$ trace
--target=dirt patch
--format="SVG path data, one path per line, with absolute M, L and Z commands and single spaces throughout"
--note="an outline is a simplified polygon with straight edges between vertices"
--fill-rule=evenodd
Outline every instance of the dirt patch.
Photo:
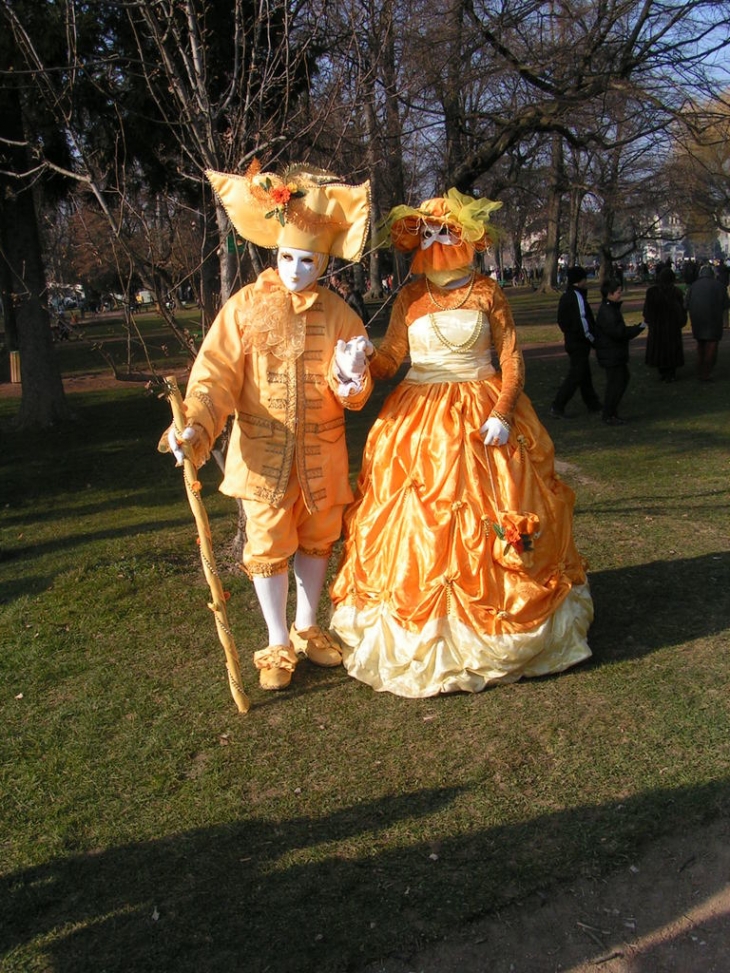
M 85 375 L 76 375 L 63 378 L 64 391 L 68 394 L 96 391 L 110 388 L 125 389 L 136 389 L 143 391 L 147 378 L 131 381 L 120 380 L 107 373 L 90 373 Z M 0 382 L 0 398 L 20 398 L 22 394 L 22 387 L 21 383 Z M 176 376 L 180 385 L 184 386 L 187 376 L 187 371 L 177 371 Z
M 556 473 L 563 478 L 571 478 L 576 482 L 589 486 L 598 486 L 598 482 L 585 475 L 578 466 L 561 460 L 555 459 L 554 464 Z
M 113 387 L 141 387 L 141 383 L 117 381 L 113 376 L 99 374 L 83 375 L 63 378 L 64 391 L 67 393 L 93 391 Z M 0 398 L 20 398 L 22 394 L 22 383 L 1 382 L 0 387 Z
M 730 957 L 730 822 L 721 820 L 690 832 L 659 840 L 642 858 L 602 880 L 583 879 L 542 896 L 536 895 L 496 915 L 470 924 L 439 944 L 407 958 L 390 958 L 363 968 L 360 973 L 572 973 L 729 973 Z

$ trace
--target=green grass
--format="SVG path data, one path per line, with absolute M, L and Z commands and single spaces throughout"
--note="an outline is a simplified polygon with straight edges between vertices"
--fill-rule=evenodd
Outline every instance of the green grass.
M 0 970 L 5 971 L 244 971 L 353 971 L 386 954 L 401 953 L 542 888 L 628 864 L 655 838 L 728 813 L 730 705 L 727 635 L 730 626 L 729 353 L 724 341 L 715 384 L 700 385 L 692 379 L 693 349 L 679 383 L 664 387 L 644 365 L 636 342 L 624 410 L 630 425 L 609 429 L 571 402 L 575 420 L 548 424 L 564 476 L 577 492 L 575 534 L 589 565 L 596 610 L 590 663 L 561 675 L 468 695 L 413 701 L 375 693 L 338 671 L 299 666 L 290 692 L 261 693 L 250 657 L 266 641 L 250 583 L 235 570 L 225 571 L 229 608 L 252 710 L 240 717 L 230 697 L 179 469 L 155 451 L 159 434 L 169 421 L 168 404 L 130 387 L 72 395 L 77 425 L 54 434 L 21 437 L 10 424 L 16 402 L 0 397 L 2 516 L 0 523 L 0 789 Z M 527 294 L 509 292 L 526 346 L 528 394 L 544 416 L 567 361 L 559 350 L 546 348 L 557 298 Z M 235 509 L 215 491 L 219 475 L 211 464 L 200 472 L 220 560 L 235 527 Z M 363 414 L 348 417 L 353 469 L 385 389 L 379 389 Z M 58 348 L 74 375 L 85 368 L 74 342 Z
M 133 372 L 149 373 L 148 355 L 160 370 L 182 368 L 188 360 L 185 351 L 179 347 L 178 341 L 155 312 L 144 312 L 133 315 L 132 329 L 128 331 L 120 314 L 106 312 L 100 315 L 87 315 L 71 330 L 69 340 L 57 342 L 56 348 L 62 363 L 63 372 L 66 377 L 104 372 L 112 374 L 110 360 L 114 362 L 120 373 L 126 374 L 128 362 Z M 190 332 L 199 341 L 201 334 L 201 312 L 194 307 L 177 311 L 176 317 L 179 327 Z M 7 381 L 9 370 L 6 365 L 1 374 L 3 379 Z

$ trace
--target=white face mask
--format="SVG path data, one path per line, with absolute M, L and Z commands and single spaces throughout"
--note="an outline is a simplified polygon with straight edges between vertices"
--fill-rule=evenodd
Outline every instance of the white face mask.
M 299 292 L 312 286 L 320 275 L 326 260 L 326 255 L 315 252 L 286 247 L 278 249 L 277 260 L 278 273 L 283 284 L 290 292 Z
M 459 238 L 451 231 L 447 225 L 438 223 L 425 223 L 421 232 L 421 241 L 420 246 L 422 250 L 428 249 L 432 244 L 437 242 L 443 245 L 454 246 L 460 242 Z

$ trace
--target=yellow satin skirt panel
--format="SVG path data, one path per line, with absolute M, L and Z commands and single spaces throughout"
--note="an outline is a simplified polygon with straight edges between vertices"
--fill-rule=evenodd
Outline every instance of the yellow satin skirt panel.
M 344 552 L 331 592 L 333 607 L 331 629 L 342 645 L 347 672 L 375 688 L 408 697 L 424 697 L 457 690 L 478 691 L 493 683 L 561 671 L 591 656 L 586 637 L 594 613 L 583 562 L 572 536 L 573 492 L 555 475 L 553 444 L 526 395 L 519 398 L 508 443 L 503 447 L 484 447 L 479 430 L 499 396 L 500 377 L 480 381 L 421 384 L 405 381 L 389 396 L 369 435 L 354 503 L 346 510 Z

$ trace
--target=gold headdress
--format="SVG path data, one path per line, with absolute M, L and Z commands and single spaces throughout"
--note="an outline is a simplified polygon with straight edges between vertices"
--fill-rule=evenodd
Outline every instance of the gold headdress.
M 245 239 L 259 246 L 272 249 L 286 246 L 330 255 L 351 261 L 360 260 L 368 231 L 370 212 L 369 182 L 355 186 L 343 184 L 334 174 L 302 165 L 292 166 L 281 176 L 263 171 L 255 161 L 243 175 L 224 173 L 208 170 L 206 174 L 237 232 Z

